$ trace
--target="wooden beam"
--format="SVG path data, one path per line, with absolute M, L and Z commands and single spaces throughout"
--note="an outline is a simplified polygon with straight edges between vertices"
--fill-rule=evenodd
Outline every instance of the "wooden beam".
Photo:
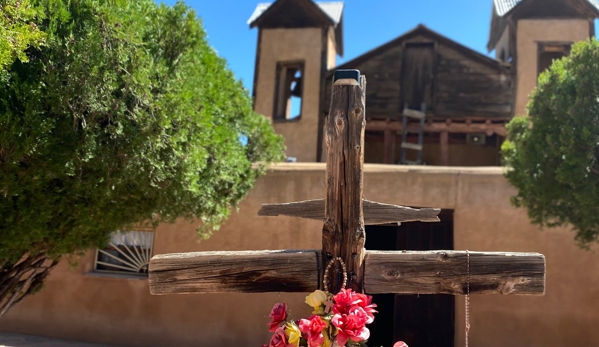
M 322 274 L 320 263 L 320 250 L 287 251 L 283 250 L 269 251 L 235 251 L 203 252 L 157 255 L 151 259 L 149 269 L 150 292 L 155 295 L 171 294 L 253 292 L 310 292 L 317 288 Z M 468 258 L 465 251 L 366 251 L 365 260 L 366 271 L 364 281 L 365 291 L 369 294 L 383 293 L 414 294 L 465 294 L 468 283 Z M 477 252 L 470 252 L 470 292 L 474 294 L 533 295 L 543 295 L 545 290 L 545 257 L 541 254 L 533 253 Z
M 444 166 L 448 166 L 449 164 L 449 133 L 446 131 L 440 133 L 440 147 L 441 165 Z
M 384 163 L 387 164 L 393 164 L 394 162 L 394 152 L 395 136 L 396 132 L 391 130 L 386 130 L 384 133 Z
M 265 251 L 237 251 L 233 252 L 225 251 L 163 254 L 154 256 L 151 260 L 149 267 L 149 280 L 151 295 L 178 294 L 242 292 L 246 293 L 265 292 L 309 292 L 317 289 L 320 276 L 319 269 L 320 251 L 263 250 Z
M 493 123 L 489 124 L 483 123 L 473 123 L 469 124 L 452 122 L 451 124 L 447 124 L 444 122 L 433 122 L 424 124 L 424 132 L 439 133 L 443 132 L 456 133 L 494 133 L 502 136 L 506 136 L 507 131 L 504 124 Z M 402 131 L 402 126 L 401 122 L 394 121 L 390 122 L 384 121 L 377 121 L 373 120 L 368 122 L 366 125 L 366 131 L 389 131 L 389 130 L 398 132 Z M 414 123 L 407 126 L 411 130 L 416 131 L 419 129 L 419 125 Z
M 466 294 L 469 276 L 470 288 L 470 293 L 485 294 L 516 294 L 543 295 L 545 286 L 545 257 L 538 253 L 469 252 L 470 263 L 468 267 L 468 257 L 466 251 L 434 251 L 420 252 L 410 251 L 398 252 L 368 251 L 366 259 L 365 289 L 369 294 L 384 293 L 411 294 Z M 468 268 L 470 273 L 468 277 Z
M 441 212 L 439 208 L 422 208 L 418 209 L 396 205 L 381 203 L 367 200 L 363 200 L 364 225 L 375 225 L 391 223 L 397 223 L 413 221 L 430 222 L 439 222 L 437 215 Z M 324 208 L 325 204 L 324 199 L 315 199 L 304 201 L 287 203 L 269 204 L 263 204 L 261 209 L 257 212 L 259 216 L 274 216 L 283 215 L 324 221 Z
M 352 79 L 339 79 L 334 82 L 332 88 L 332 99 L 325 130 L 325 142 L 327 150 L 325 210 L 322 238 L 323 269 L 327 266 L 330 260 L 339 257 L 344 261 L 347 267 L 348 282 L 347 287 L 362 293 L 364 270 L 363 261 L 364 255 L 365 233 L 362 208 L 362 189 L 363 175 L 365 116 L 365 94 L 366 82 L 364 76 L 360 76 L 360 81 Z M 330 270 L 328 291 L 337 292 L 341 287 L 343 277 L 336 274 L 337 263 Z

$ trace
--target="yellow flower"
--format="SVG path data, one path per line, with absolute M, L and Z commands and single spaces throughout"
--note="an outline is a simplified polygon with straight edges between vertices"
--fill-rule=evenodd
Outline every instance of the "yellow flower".
M 285 329 L 285 333 L 287 336 L 288 343 L 297 347 L 299 344 L 301 336 L 301 333 L 299 329 L 295 323 L 291 322 L 290 322 L 286 324 Z
M 321 306 L 322 306 L 325 301 L 327 300 L 327 296 L 325 292 L 320 290 L 317 290 L 312 293 L 306 297 L 305 302 L 310 306 L 316 309 Z

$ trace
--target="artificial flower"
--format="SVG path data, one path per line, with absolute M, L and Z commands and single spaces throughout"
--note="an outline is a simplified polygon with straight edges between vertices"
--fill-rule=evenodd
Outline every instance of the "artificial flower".
M 367 314 L 369 318 L 368 324 L 372 323 L 374 319 L 374 313 L 378 313 L 377 312 L 374 308 L 378 306 L 376 304 L 372 304 L 372 296 L 367 295 L 359 293 L 355 293 L 355 297 L 359 299 L 356 303 L 358 306 L 362 307 Z
M 401 341 L 397 341 L 394 345 L 393 347 L 408 347 L 408 346 L 405 342 Z
M 298 347 L 299 345 L 300 339 L 302 335 L 301 332 L 298 327 L 294 322 L 288 322 L 285 327 L 285 332 L 287 336 L 288 344 L 288 346 L 293 346 Z
M 324 340 L 323 331 L 327 326 L 327 322 L 318 315 L 312 315 L 309 320 L 307 319 L 301 319 L 299 324 L 299 328 L 308 343 L 308 347 L 319 347 L 323 344 Z
M 272 337 L 268 346 L 269 347 L 288 347 L 290 346 L 288 343 L 287 336 L 285 333 L 285 329 L 282 327 L 278 327 L 275 331 Z
M 287 316 L 287 303 L 276 303 L 273 307 L 269 316 L 271 320 L 268 324 L 270 332 L 275 332 L 280 324 L 286 320 Z
M 360 299 L 352 289 L 341 289 L 340 292 L 333 297 L 335 304 L 332 309 L 334 314 L 339 314 L 344 315 L 352 306 L 357 304 Z
M 327 295 L 324 291 L 318 290 L 316 290 L 305 298 L 305 302 L 310 306 L 316 309 L 318 307 L 323 305 L 323 304 L 327 299 Z
M 344 346 L 348 339 L 350 339 L 355 342 L 359 342 L 368 339 L 370 335 L 369 329 L 365 327 L 369 318 L 368 314 L 365 312 L 363 308 L 357 305 L 353 305 L 347 312 L 347 314 L 335 314 L 331 320 L 331 322 L 338 330 L 337 339 L 338 344 Z

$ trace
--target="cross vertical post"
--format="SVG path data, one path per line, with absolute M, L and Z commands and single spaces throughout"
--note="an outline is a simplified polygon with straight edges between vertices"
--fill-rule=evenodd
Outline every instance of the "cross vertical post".
M 340 70 L 335 73 L 332 90 L 333 96 L 325 128 L 325 143 L 327 151 L 325 211 L 322 235 L 322 268 L 324 269 L 331 260 L 340 257 L 347 265 L 348 287 L 361 293 L 363 289 L 364 267 L 364 253 L 365 235 L 362 198 L 363 192 L 363 177 L 365 112 L 364 97 L 366 80 L 357 70 Z M 341 287 L 342 276 L 332 270 L 329 274 L 329 289 L 336 293 Z

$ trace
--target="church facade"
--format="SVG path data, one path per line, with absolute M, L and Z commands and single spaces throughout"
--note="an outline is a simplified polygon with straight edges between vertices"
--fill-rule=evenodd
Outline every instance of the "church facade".
M 599 4 L 594 0 L 494 0 L 488 45 L 488 49 L 496 51 L 496 59 L 490 58 L 421 25 L 391 41 L 339 66 L 335 65 L 335 56 L 343 54 L 343 3 L 279 0 L 272 4 L 259 4 L 249 21 L 250 27 L 259 29 L 254 84 L 255 111 L 271 119 L 276 130 L 285 137 L 289 157 L 300 162 L 322 162 L 322 129 L 329 106 L 332 73 L 337 69 L 358 69 L 367 78 L 366 105 L 366 133 L 365 162 L 399 164 L 414 163 L 421 156 L 416 164 L 452 166 L 500 166 L 498 149 L 506 134 L 505 124 L 516 115 L 525 115 L 529 93 L 535 88 L 538 75 L 550 66 L 552 60 L 567 55 L 572 44 L 595 35 L 594 20 L 599 14 Z M 410 110 L 425 111 L 424 125 L 420 126 L 420 120 L 409 116 Z M 403 118 L 408 118 L 406 126 L 402 124 Z
M 547 256 L 546 294 L 542 296 L 472 295 L 470 342 L 472 346 L 544 347 L 550 345 L 599 346 L 599 262 L 596 254 L 578 249 L 568 228 L 541 230 L 529 222 L 525 211 L 512 207 L 508 199 L 516 193 L 503 177 L 499 148 L 506 135 L 505 125 L 514 115 L 524 114 L 528 95 L 535 88 L 537 76 L 555 59 L 568 54 L 571 44 L 595 35 L 593 20 L 599 16 L 599 3 L 595 0 L 493 0 L 488 49 L 497 52 L 493 60 L 421 25 L 338 67 L 335 58 L 344 53 L 343 3 L 306 0 L 278 0 L 270 4 L 259 4 L 247 23 L 258 31 L 253 94 L 255 110 L 271 119 L 275 130 L 286 138 L 288 163 L 274 164 L 220 230 L 208 240 L 199 242 L 195 230 L 197 223 L 184 222 L 160 225 L 154 230 L 135 230 L 116 235 L 109 246 L 60 263 L 50 276 L 43 291 L 25 299 L 0 320 L 0 330 L 124 346 L 260 346 L 270 338 L 266 326 L 270 309 L 275 302 L 289 302 L 292 319 L 309 315 L 310 309 L 303 303 L 306 293 L 215 294 L 150 296 L 146 274 L 147 256 L 137 259 L 132 254 L 146 255 L 195 251 L 283 249 L 318 249 L 321 245 L 322 222 L 288 217 L 258 217 L 261 204 L 306 200 L 324 195 L 323 124 L 329 108 L 332 72 L 339 69 L 359 69 L 367 78 L 364 193 L 369 200 L 419 207 L 442 207 L 439 223 L 410 222 L 397 226 L 369 226 L 366 230 L 366 248 L 372 250 L 420 250 L 453 249 L 481 251 L 538 252 Z M 379 310 L 372 328 L 371 346 L 392 346 L 392 341 L 403 339 L 412 347 L 450 347 L 464 345 L 464 299 L 459 295 L 375 295 Z M 121 256 L 130 251 L 135 263 Z

